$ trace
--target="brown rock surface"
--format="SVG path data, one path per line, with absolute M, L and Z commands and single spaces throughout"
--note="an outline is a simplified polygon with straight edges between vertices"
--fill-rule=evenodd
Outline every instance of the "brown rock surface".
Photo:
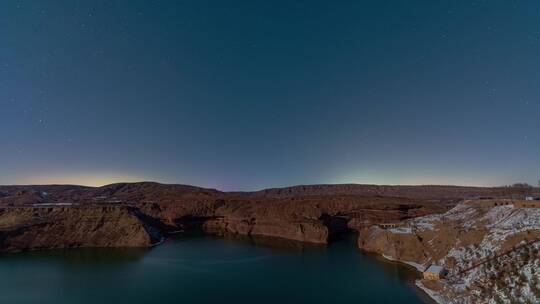
M 426 260 L 425 251 L 425 247 L 417 234 L 405 234 L 393 233 L 375 226 L 370 228 L 361 230 L 358 239 L 358 247 L 363 250 L 387 256 L 393 259 L 403 261 L 410 261 L 422 263 Z
M 14 251 L 74 247 L 147 247 L 159 240 L 159 233 L 151 227 L 142 222 L 128 207 L 114 206 L 97 206 L 93 207 L 39 207 L 29 208 L 25 207 L 11 208 L 0 210 L 0 251 Z
M 277 237 L 306 242 L 326 244 L 333 235 L 349 230 L 361 230 L 376 223 L 398 221 L 434 213 L 443 213 L 462 199 L 473 196 L 497 196 L 505 192 L 498 188 L 454 187 L 450 186 L 386 186 L 364 185 L 323 185 L 301 186 L 252 192 L 223 192 L 216 190 L 183 185 L 170 185 L 145 182 L 114 184 L 96 188 L 90 187 L 63 185 L 39 186 L 0 186 L 0 205 L 4 227 L 0 234 L 0 249 L 51 248 L 79 246 L 147 246 L 154 241 L 149 233 L 149 227 L 162 233 L 197 228 L 211 233 Z M 102 206 L 116 207 L 107 211 L 99 211 Z M 10 209 L 20 207 L 28 208 L 24 212 Z M 52 238 L 51 234 L 57 234 L 59 238 Z
M 528 293 L 525 301 L 521 296 L 522 292 L 536 288 L 535 280 L 531 280 L 526 276 L 536 276 L 531 269 L 537 269 L 540 264 L 538 253 L 540 249 L 540 208 L 519 200 L 491 200 L 464 201 L 444 214 L 434 214 L 405 221 L 401 227 L 384 229 L 374 226 L 361 230 L 358 239 L 358 246 L 363 250 L 381 254 L 390 259 L 407 263 L 421 270 L 430 265 L 439 265 L 447 271 L 445 279 L 436 283 L 423 280 L 421 285 L 443 303 L 495 303 L 507 298 L 506 303 L 538 303 L 540 297 L 534 293 Z

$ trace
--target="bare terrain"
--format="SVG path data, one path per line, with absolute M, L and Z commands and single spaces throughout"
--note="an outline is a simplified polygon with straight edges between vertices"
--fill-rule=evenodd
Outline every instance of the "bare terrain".
M 446 279 L 435 281 L 418 281 L 417 285 L 440 303 L 537 303 L 540 299 L 539 243 L 540 233 L 540 208 L 524 208 L 509 197 L 523 197 L 525 189 L 509 187 L 487 188 L 474 187 L 434 186 L 320 185 L 299 186 L 248 192 L 227 192 L 185 185 L 173 185 L 145 182 L 115 184 L 99 187 L 89 187 L 66 185 L 0 186 L 0 252 L 85 247 L 152 247 L 167 237 L 192 230 L 221 235 L 262 236 L 324 245 L 340 234 L 354 232 L 358 233 L 358 246 L 361 250 L 378 253 L 389 259 L 404 262 L 422 271 L 431 264 L 440 265 L 450 271 Z M 526 189 L 531 196 L 540 194 L 539 188 Z M 382 224 L 398 224 L 393 228 Z
M 532 202 L 517 200 L 478 200 L 464 202 L 443 214 L 435 214 L 405 221 L 403 227 L 384 229 L 374 226 L 361 231 L 358 241 L 360 249 L 381 254 L 389 259 L 404 262 L 422 271 L 430 265 L 439 265 L 444 267 L 448 272 L 443 280 L 421 280 L 416 284 L 440 303 L 540 303 L 540 202 Z
M 21 186 L 0 186 L 0 251 L 26 250 L 69 247 L 106 247 L 125 246 L 146 247 L 151 246 L 170 233 L 195 229 L 217 234 L 260 235 L 313 243 L 326 244 L 333 235 L 353 230 L 357 231 L 377 223 L 395 222 L 436 213 L 444 213 L 462 199 L 484 196 L 499 197 L 507 194 L 507 188 L 454 187 L 450 186 L 408 186 L 344 185 L 321 185 L 299 186 L 250 192 L 224 192 L 213 189 L 182 185 L 168 185 L 149 182 L 114 184 L 96 188 L 90 187 L 63 185 Z M 48 238 L 52 233 L 56 237 Z

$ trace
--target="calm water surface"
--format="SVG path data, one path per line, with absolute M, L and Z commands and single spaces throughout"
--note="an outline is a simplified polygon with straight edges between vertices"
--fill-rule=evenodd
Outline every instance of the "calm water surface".
M 303 248 L 297 243 L 283 243 L 222 239 L 203 236 L 173 240 L 150 250 L 100 249 L 81 249 L 0 255 L 0 303 L 74 304 L 119 303 L 341 303 L 423 303 L 418 292 L 412 288 L 410 282 L 415 276 L 414 272 L 403 266 L 384 262 L 356 251 L 354 242 L 345 240 L 334 243 L 328 248 Z

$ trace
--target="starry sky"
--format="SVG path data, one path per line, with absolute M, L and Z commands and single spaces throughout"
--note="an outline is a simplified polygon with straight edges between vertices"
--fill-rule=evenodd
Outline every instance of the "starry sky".
M 64 183 L 98 185 L 114 182 L 149 180 L 205 186 L 226 190 L 248 190 L 297 184 L 334 183 L 496 185 L 518 182 L 536 183 L 540 176 L 540 1 L 471 1 L 397 1 L 262 1 L 256 0 L 234 1 L 12 1 L 0 1 L 0 184 Z

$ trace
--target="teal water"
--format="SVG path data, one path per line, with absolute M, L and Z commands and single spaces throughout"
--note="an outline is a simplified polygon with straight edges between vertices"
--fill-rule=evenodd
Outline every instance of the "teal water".
M 202 236 L 184 238 L 166 242 L 150 250 L 116 249 L 78 249 L 0 255 L 0 303 L 80 304 L 113 303 L 329 303 L 422 303 L 418 293 L 410 284 L 414 274 L 411 270 L 400 265 L 383 262 L 357 251 L 354 244 L 346 240 L 337 242 L 326 248 L 304 248 L 295 243 L 278 243 L 223 239 Z

